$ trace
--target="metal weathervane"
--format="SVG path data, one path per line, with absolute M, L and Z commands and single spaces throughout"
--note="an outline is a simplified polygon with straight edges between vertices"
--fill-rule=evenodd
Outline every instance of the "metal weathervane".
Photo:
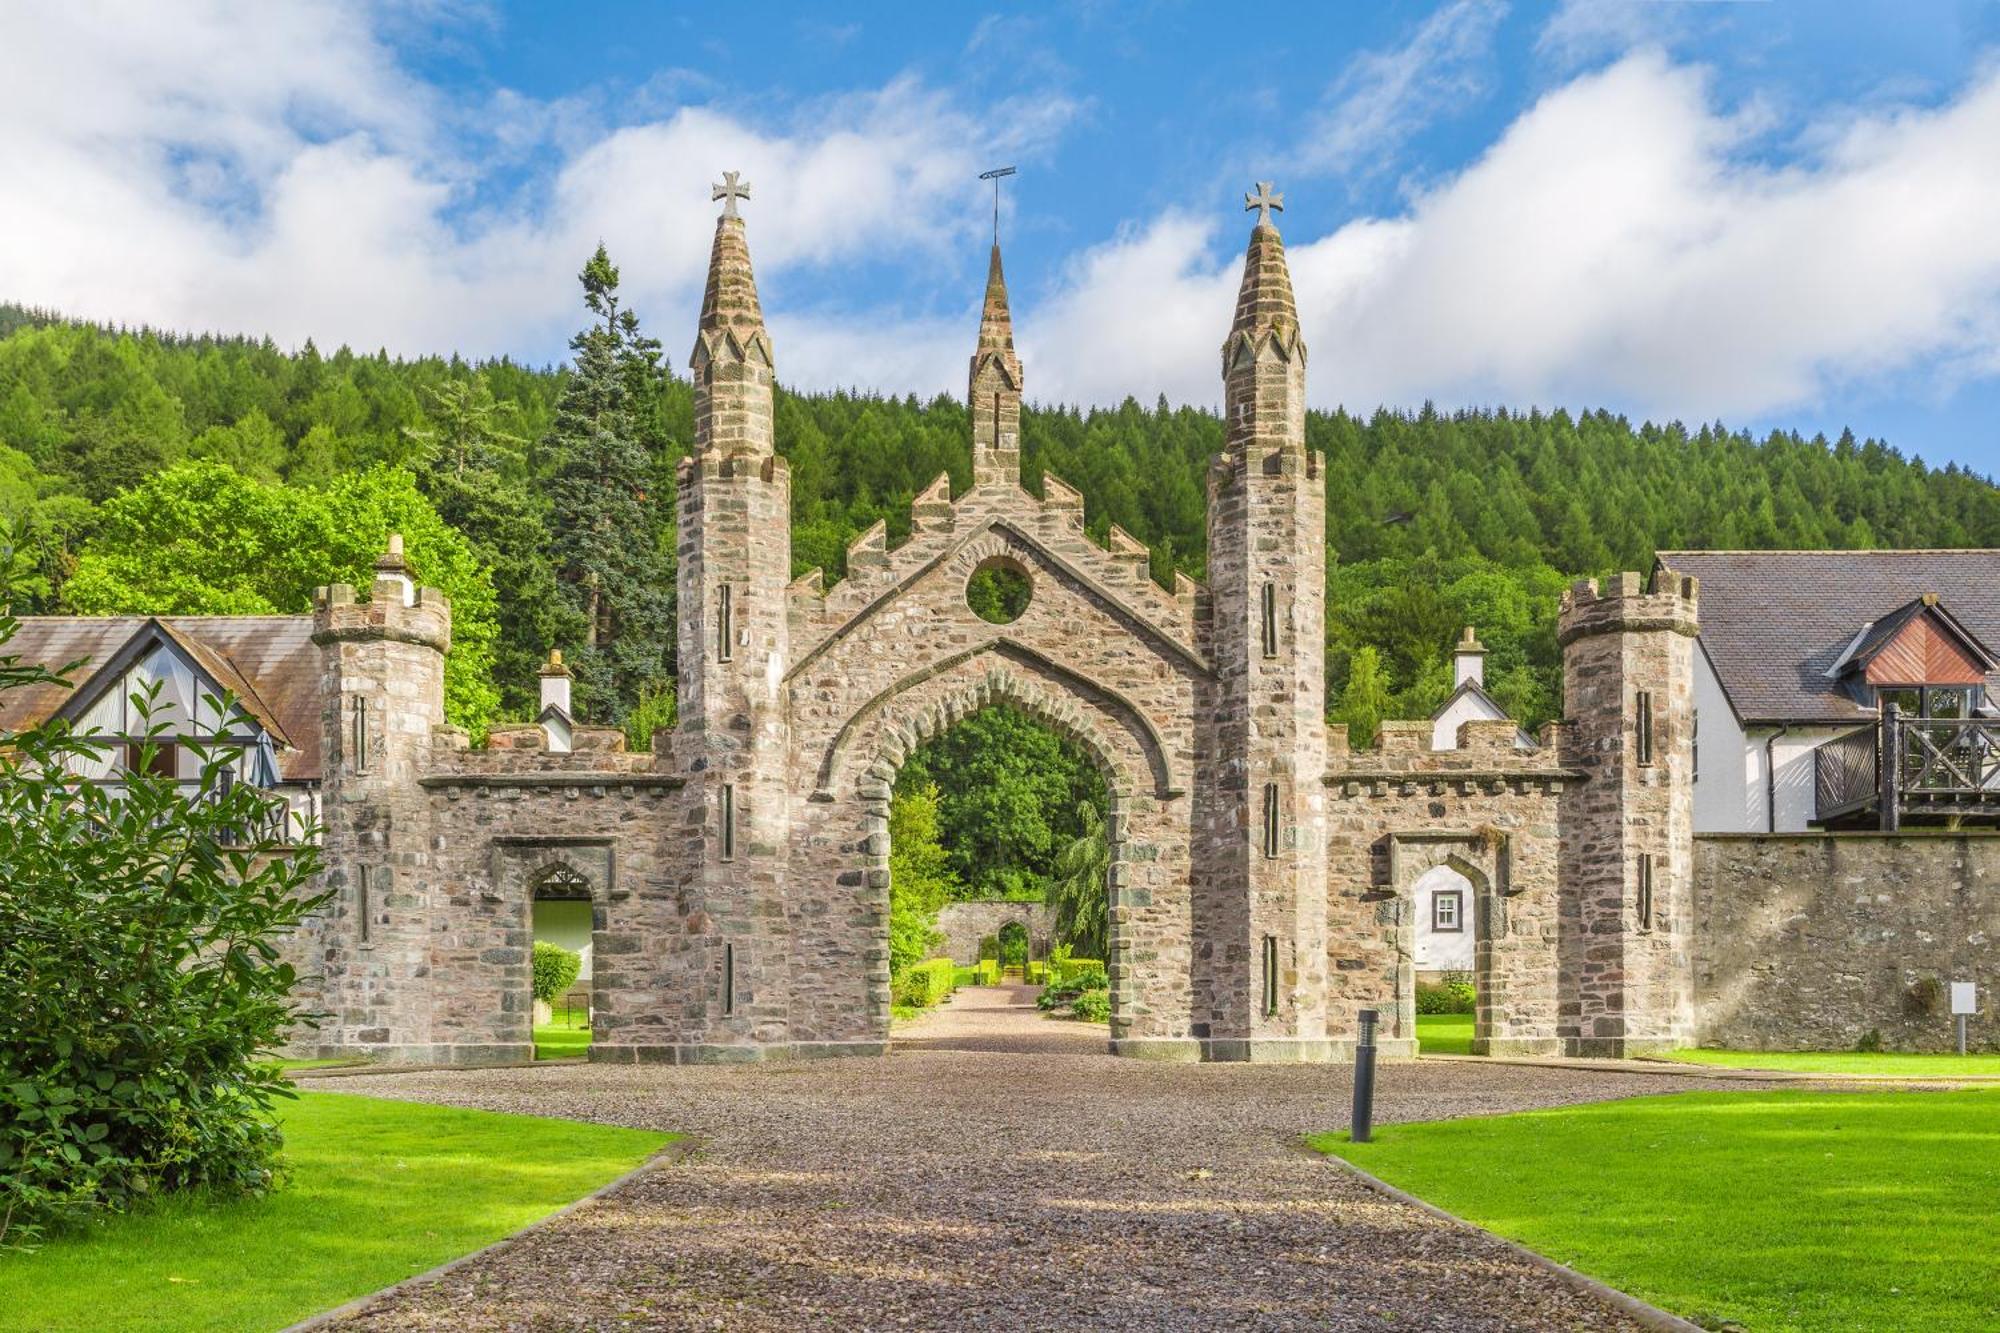
M 1013 165 L 980 173 L 979 180 L 993 182 L 994 190 L 993 226 L 994 245 L 998 245 L 998 228 L 1000 204 L 1000 180 L 1018 173 Z

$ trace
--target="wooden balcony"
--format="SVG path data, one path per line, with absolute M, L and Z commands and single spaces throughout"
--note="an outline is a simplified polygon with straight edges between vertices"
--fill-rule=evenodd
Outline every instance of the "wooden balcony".
M 1874 825 L 1885 831 L 1895 831 L 1907 818 L 1924 821 L 2000 820 L 2000 718 L 1957 719 L 1904 717 L 1893 703 L 1886 708 L 1879 724 L 1858 729 L 1819 746 L 1815 753 L 1816 823 L 1860 823 L 1859 816 L 1872 812 Z

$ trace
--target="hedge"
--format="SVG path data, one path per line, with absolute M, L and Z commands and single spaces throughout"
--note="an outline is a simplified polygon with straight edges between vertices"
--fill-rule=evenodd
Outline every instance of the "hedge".
M 1082 958 L 1071 958 L 1060 961 L 1058 975 L 1055 985 L 1068 985 L 1081 981 L 1093 973 L 1108 975 L 1105 965 L 1101 960 Z
M 898 982 L 899 1000 L 904 1005 L 922 1008 L 936 1005 L 948 997 L 954 989 L 956 966 L 950 958 L 935 958 L 906 968 Z

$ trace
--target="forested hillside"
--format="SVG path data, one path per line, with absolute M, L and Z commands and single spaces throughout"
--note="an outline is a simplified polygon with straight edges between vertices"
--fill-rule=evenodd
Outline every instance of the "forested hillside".
M 553 643 L 584 663 L 578 701 L 593 718 L 649 726 L 671 716 L 672 467 L 691 439 L 692 391 L 646 334 L 677 336 L 618 307 L 616 273 L 601 253 L 582 274 L 586 307 L 568 368 L 275 348 L 270 342 L 100 329 L 0 306 L 0 516 L 9 526 L 0 589 L 16 611 L 300 609 L 312 582 L 362 575 L 375 531 L 345 533 L 321 555 L 309 544 L 337 525 L 424 524 L 410 509 L 425 502 L 443 520 L 428 542 L 485 633 L 493 689 L 460 679 L 453 714 L 472 728 L 531 707 L 535 665 Z M 1329 709 L 1364 735 L 1380 715 L 1423 715 L 1448 688 L 1447 647 L 1461 623 L 1475 623 L 1488 647 L 1492 691 L 1532 725 L 1557 711 L 1556 596 L 1570 576 L 1647 566 L 1656 546 L 2000 545 L 2000 490 L 1959 468 L 1932 469 L 1880 443 L 1644 425 L 1603 413 L 1311 414 L 1307 435 L 1329 464 Z M 957 401 L 779 392 L 777 446 L 792 460 L 795 565 L 839 574 L 846 543 L 879 517 L 900 540 L 912 496 L 942 470 L 969 485 L 968 421 Z M 1049 469 L 1082 490 L 1093 532 L 1116 522 L 1155 546 L 1154 573 L 1204 571 L 1204 466 L 1222 439 L 1213 413 L 1129 402 L 1113 409 L 1033 408 L 1024 415 L 1024 470 L 1031 489 Z M 482 562 L 491 571 L 490 607 L 464 585 Z M 282 577 L 267 567 L 271 550 L 287 551 Z

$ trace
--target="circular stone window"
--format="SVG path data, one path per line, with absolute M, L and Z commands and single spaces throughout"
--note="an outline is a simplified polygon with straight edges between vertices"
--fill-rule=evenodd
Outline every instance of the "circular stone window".
M 983 561 L 973 573 L 966 590 L 967 601 L 972 610 L 983 619 L 994 624 L 1010 624 L 1022 615 L 1032 599 L 1032 584 L 1026 569 L 1019 561 L 1007 556 L 996 556 Z

